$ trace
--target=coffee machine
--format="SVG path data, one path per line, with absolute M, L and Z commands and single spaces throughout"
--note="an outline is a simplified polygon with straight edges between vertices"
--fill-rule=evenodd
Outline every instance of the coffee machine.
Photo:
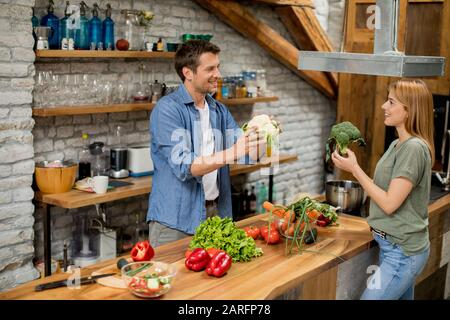
M 111 167 L 109 175 L 110 177 L 118 179 L 119 178 L 125 178 L 129 176 L 129 171 L 126 169 L 127 167 L 128 150 L 126 146 L 125 140 L 125 136 L 124 132 L 123 127 L 117 125 L 115 136 L 115 145 L 111 147 L 110 154 L 110 167 Z
M 41 50 L 45 50 L 49 49 L 49 44 L 48 39 L 51 35 L 51 31 L 52 31 L 50 27 L 40 26 L 38 27 L 34 27 L 34 31 L 36 35 L 37 39 L 37 42 L 36 49 Z

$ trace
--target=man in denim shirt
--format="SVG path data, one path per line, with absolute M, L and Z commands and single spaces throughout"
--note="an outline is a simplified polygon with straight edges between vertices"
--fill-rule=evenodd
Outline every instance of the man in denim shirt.
M 228 164 L 236 163 L 238 159 L 246 158 L 246 164 L 250 161 L 247 155 L 254 161 L 259 157 L 258 151 L 265 150 L 265 140 L 252 127 L 244 135 L 226 107 L 210 96 L 217 91 L 217 82 L 220 77 L 218 56 L 220 49 L 214 44 L 201 40 L 193 40 L 185 43 L 177 52 L 175 58 L 175 68 L 183 83 L 176 91 L 160 99 L 150 116 L 151 154 L 154 165 L 154 173 L 147 217 L 149 224 L 149 239 L 152 246 L 158 246 L 193 234 L 200 223 L 216 213 L 221 217 L 232 217 L 231 190 Z

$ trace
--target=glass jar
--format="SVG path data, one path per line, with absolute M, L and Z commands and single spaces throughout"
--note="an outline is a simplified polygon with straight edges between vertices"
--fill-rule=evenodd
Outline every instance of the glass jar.
M 122 38 L 129 42 L 129 50 L 137 51 L 141 50 L 143 43 L 143 38 L 145 33 L 144 30 L 146 29 L 140 26 L 139 21 L 138 15 L 139 11 L 137 10 L 126 10 L 128 9 L 120 11 L 123 15 L 124 19 L 124 24 L 122 27 Z
M 259 88 L 258 95 L 259 96 L 266 96 L 267 92 L 266 73 L 267 72 L 263 69 L 261 69 L 256 72 L 256 79 L 257 87 Z

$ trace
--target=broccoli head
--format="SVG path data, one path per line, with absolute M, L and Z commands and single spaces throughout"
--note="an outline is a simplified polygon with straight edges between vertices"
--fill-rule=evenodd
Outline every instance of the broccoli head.
M 341 155 L 346 155 L 348 146 L 352 143 L 358 142 L 359 146 L 365 146 L 366 144 L 358 128 L 354 126 L 351 122 L 347 121 L 339 123 L 333 126 L 326 144 L 326 161 L 328 162 L 331 157 L 331 150 L 330 145 L 333 143 L 338 150 Z

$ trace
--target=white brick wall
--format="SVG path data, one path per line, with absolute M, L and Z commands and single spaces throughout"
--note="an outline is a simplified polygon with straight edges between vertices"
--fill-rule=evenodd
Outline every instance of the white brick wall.
M 124 113 L 42 118 L 31 118 L 31 104 L 35 70 L 51 70 L 57 74 L 84 73 L 100 74 L 102 79 L 113 80 L 119 79 L 129 83 L 129 93 L 139 80 L 139 60 L 54 60 L 40 61 L 34 65 L 33 40 L 31 33 L 31 8 L 35 3 L 36 14 L 40 19 L 46 12 L 47 0 L 25 1 L 2 1 L 0 5 L 0 235 L 0 291 L 37 277 L 37 272 L 32 268 L 31 259 L 43 257 L 43 238 L 42 209 L 35 209 L 31 202 L 32 193 L 30 188 L 35 161 L 63 159 L 77 159 L 81 146 L 81 133 L 89 133 L 92 139 L 112 143 L 114 127 L 119 124 L 127 128 L 129 143 L 149 143 L 148 122 L 150 113 L 145 111 Z M 322 192 L 324 175 L 322 163 L 323 145 L 331 125 L 335 119 L 334 105 L 301 79 L 272 58 L 254 42 L 242 36 L 191 0 L 117 1 L 104 0 L 100 1 L 88 0 L 87 5 L 91 6 L 97 1 L 103 9 L 108 2 L 113 6 L 113 18 L 116 22 L 116 34 L 120 33 L 119 26 L 122 20 L 119 10 L 129 8 L 153 10 L 156 16 L 146 38 L 154 42 L 161 36 L 165 42 L 180 42 L 183 33 L 213 33 L 212 41 L 221 47 L 221 62 L 223 75 L 235 73 L 248 69 L 266 69 L 268 88 L 281 98 L 277 102 L 244 106 L 232 106 L 230 110 L 239 124 L 248 121 L 254 113 L 271 113 L 282 123 L 284 130 L 281 141 L 281 151 L 299 155 L 298 163 L 282 165 L 275 179 L 277 198 L 281 202 L 301 191 Z M 53 258 L 62 259 L 63 242 L 72 240 L 74 216 L 83 212 L 95 217 L 95 207 L 86 207 L 74 210 L 52 208 L 52 246 Z M 107 204 L 109 220 L 113 226 L 122 227 L 129 235 L 134 231 L 135 213 L 146 212 L 148 196 L 141 196 Z M 156 79 L 168 83 L 179 82 L 171 61 L 143 61 L 147 70 L 146 80 Z M 259 18 L 270 25 L 291 42 L 291 38 L 271 6 L 246 4 L 251 11 Z M 335 0 L 323 1 L 316 0 L 316 11 L 324 27 L 338 36 L 340 32 L 335 30 L 336 21 L 331 27 L 331 12 L 339 1 Z M 231 180 L 237 185 L 268 180 L 257 172 L 244 177 L 236 177 Z M 63 17 L 64 1 L 56 1 L 55 15 Z
M 33 137 L 31 132 L 34 122 L 31 116 L 32 91 L 34 84 L 34 64 L 33 39 L 31 33 L 31 11 L 34 1 L 5 1 L 0 4 L 0 172 L 0 291 L 37 278 L 39 274 L 33 267 L 34 248 L 33 244 L 34 236 L 34 207 L 30 200 L 35 196 L 31 187 L 34 162 Z

